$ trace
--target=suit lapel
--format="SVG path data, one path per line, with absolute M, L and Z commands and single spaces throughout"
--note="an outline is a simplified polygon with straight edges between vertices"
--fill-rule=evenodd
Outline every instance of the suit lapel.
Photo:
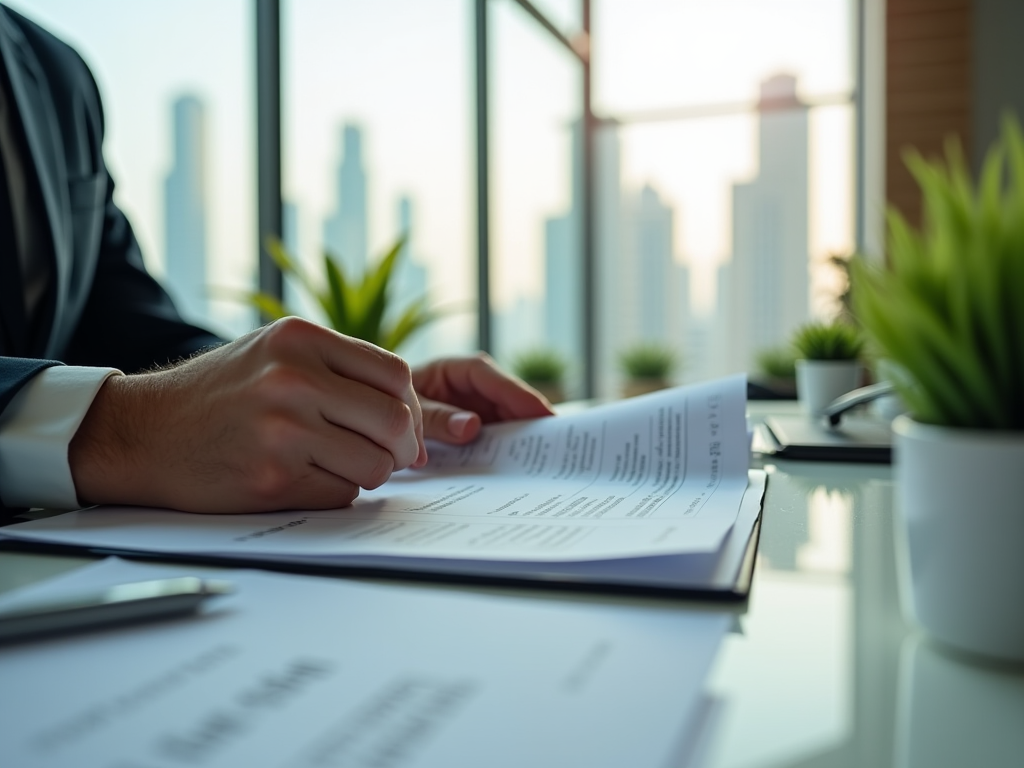
M 67 294 L 72 253 L 65 222 L 70 222 L 70 207 L 67 191 L 66 168 L 63 147 L 58 130 L 59 125 L 47 84 L 38 61 L 19 30 L 10 20 L 5 9 L 0 6 L 0 34 L 3 38 L 0 47 L 9 76 L 14 101 L 23 124 L 26 139 L 41 191 L 52 245 L 46 257 L 52 260 L 51 282 L 39 309 L 44 315 L 37 317 L 35 338 L 43 340 L 42 346 L 34 345 L 33 353 L 42 355 L 47 353 L 45 340 L 51 336 L 51 330 L 59 321 L 65 303 L 59 299 Z

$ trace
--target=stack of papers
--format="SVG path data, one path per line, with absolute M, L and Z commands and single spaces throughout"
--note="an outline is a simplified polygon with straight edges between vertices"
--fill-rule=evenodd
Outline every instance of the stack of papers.
M 0 765 L 23 768 L 136 766 L 171 768 L 186 765 L 393 768 L 502 768 L 582 766 L 598 768 L 686 766 L 708 712 L 702 685 L 730 620 L 727 614 L 689 611 L 674 607 L 634 607 L 444 593 L 420 588 L 369 585 L 322 578 L 249 571 L 205 571 L 190 567 L 187 574 L 231 580 L 237 591 L 184 618 L 0 648 L 0 704 L 4 737 L 0 741 Z M 0 609 L 128 582 L 183 575 L 181 567 L 144 565 L 111 559 L 0 599 Z
M 114 552 L 180 557 L 302 569 L 330 569 L 364 573 L 397 572 L 429 577 L 542 583 L 569 586 L 744 595 L 752 562 L 765 479 L 763 472 L 748 472 L 750 451 L 745 415 L 746 378 L 737 376 L 605 405 L 572 415 L 488 426 L 477 441 L 465 448 L 430 444 L 430 461 L 424 469 L 401 471 L 375 492 L 364 492 L 350 508 L 248 515 L 197 516 L 170 511 L 132 508 L 96 508 L 0 529 L 0 537 Z

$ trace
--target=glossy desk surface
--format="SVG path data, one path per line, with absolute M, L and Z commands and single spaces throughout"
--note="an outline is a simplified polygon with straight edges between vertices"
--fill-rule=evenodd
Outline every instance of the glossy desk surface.
M 928 642 L 903 616 L 899 592 L 901 560 L 892 499 L 892 470 L 888 465 L 791 462 L 766 458 L 762 461 L 769 474 L 758 560 L 749 602 L 737 610 L 738 631 L 727 638 L 709 680 L 710 694 L 722 702 L 707 756 L 708 766 L 870 766 L 875 767 L 1024 766 L 1024 669 L 989 666 L 952 655 Z M 0 552 L 0 592 L 81 566 L 89 560 Z M 790 405 L 751 404 L 752 416 L 791 409 Z M 606 600 L 569 595 L 540 595 L 545 600 Z M 670 604 L 681 610 L 717 610 L 703 605 Z

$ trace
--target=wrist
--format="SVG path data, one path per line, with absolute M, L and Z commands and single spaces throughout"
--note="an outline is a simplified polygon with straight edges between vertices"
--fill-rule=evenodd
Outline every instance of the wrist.
M 114 376 L 106 380 L 98 392 L 68 447 L 68 461 L 79 502 L 84 505 L 104 503 L 145 503 L 148 479 L 143 469 L 145 465 L 139 420 L 145 412 L 137 407 L 142 376 Z M 150 494 L 155 489 L 149 486 Z

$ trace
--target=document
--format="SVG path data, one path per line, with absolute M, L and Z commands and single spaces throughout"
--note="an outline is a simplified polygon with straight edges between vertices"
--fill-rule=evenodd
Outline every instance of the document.
M 738 376 L 622 401 L 572 415 L 488 426 L 475 443 L 461 448 L 430 443 L 430 460 L 424 469 L 398 472 L 378 490 L 363 493 L 350 508 L 248 515 L 198 516 L 169 511 L 122 508 L 97 508 L 1 529 L 0 536 L 133 552 L 204 554 L 237 559 L 503 576 L 542 572 L 557 574 L 592 572 L 598 562 L 605 577 L 628 581 L 641 560 L 643 573 L 651 573 L 654 559 L 668 558 L 666 574 L 680 574 L 681 555 L 714 564 L 724 549 L 748 488 L 749 444 L 745 418 L 745 378 Z M 752 488 L 758 509 L 764 478 Z M 736 535 L 745 543 L 753 521 Z
M 232 581 L 237 592 L 208 603 L 196 616 L 0 648 L 0 765 L 22 768 L 178 768 L 185 766 L 259 766 L 263 768 L 473 768 L 670 766 L 694 746 L 695 728 L 706 708 L 702 685 L 729 623 L 728 614 L 669 607 L 637 607 L 461 594 L 421 588 L 370 585 L 315 577 L 146 565 L 111 559 L 0 599 L 0 609 L 121 583 L 188 574 Z

